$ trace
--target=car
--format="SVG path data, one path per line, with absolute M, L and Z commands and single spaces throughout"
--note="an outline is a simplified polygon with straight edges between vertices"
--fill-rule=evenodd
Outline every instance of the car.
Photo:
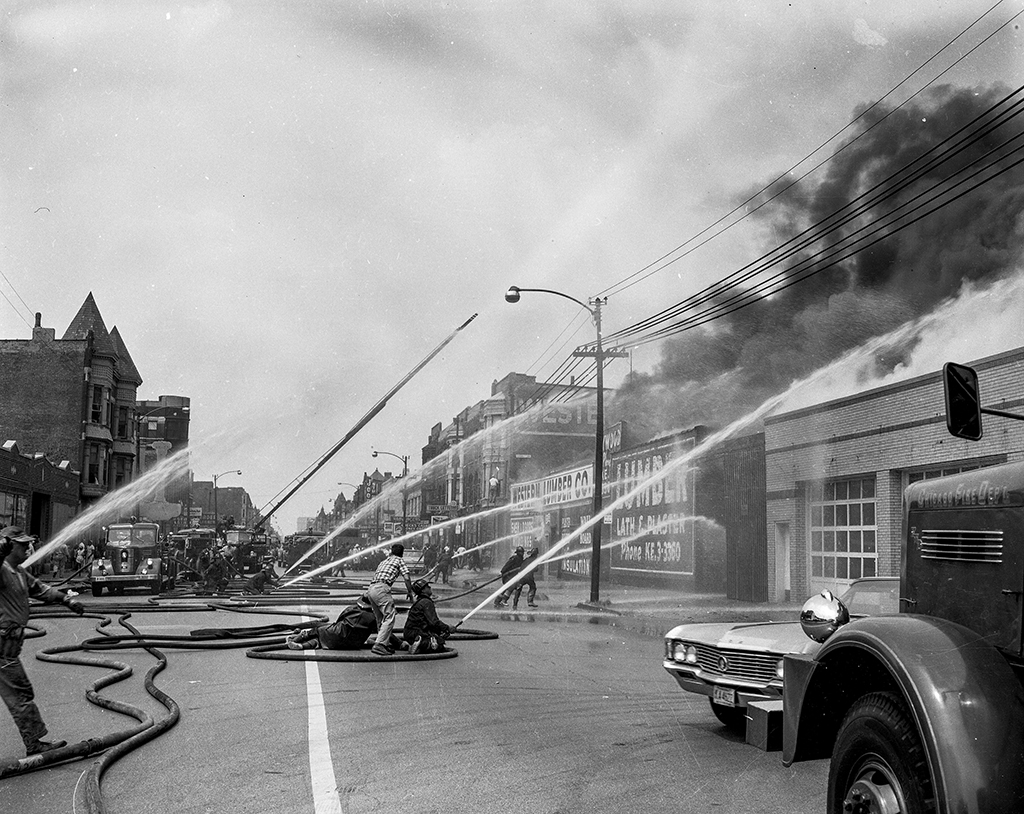
M 663 666 L 685 691 L 707 696 L 713 713 L 726 726 L 739 731 L 745 729 L 747 704 L 756 701 L 781 700 L 783 685 L 783 657 L 788 654 L 814 654 L 822 645 L 808 638 L 798 621 L 755 623 L 695 623 L 676 626 L 665 635 Z M 854 581 L 840 598 L 853 617 L 899 613 L 899 578 L 868 577 Z

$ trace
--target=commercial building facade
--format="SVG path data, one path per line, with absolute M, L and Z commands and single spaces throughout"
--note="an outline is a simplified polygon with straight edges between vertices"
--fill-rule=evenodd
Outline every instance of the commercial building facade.
M 1024 458 L 1024 422 L 986 416 L 984 437 L 977 443 L 952 437 L 946 429 L 941 370 L 900 383 L 767 419 L 765 425 L 767 549 L 770 566 L 769 601 L 798 598 L 826 589 L 840 591 L 858 576 L 900 575 L 903 534 L 903 489 L 915 481 Z M 1017 349 L 970 363 L 977 370 L 984 405 L 1020 414 L 1024 399 L 1024 349 Z

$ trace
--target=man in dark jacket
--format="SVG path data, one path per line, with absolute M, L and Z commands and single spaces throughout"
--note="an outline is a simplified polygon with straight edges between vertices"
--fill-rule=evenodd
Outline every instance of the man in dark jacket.
M 244 588 L 244 593 L 251 594 L 263 594 L 267 585 L 276 586 L 278 582 L 278 579 L 271 563 L 266 563 L 261 570 L 257 572 L 251 577 L 247 581 Z
M 366 596 L 360 596 L 354 604 L 344 609 L 333 623 L 321 625 L 303 630 L 286 640 L 289 649 L 297 650 L 323 648 L 337 650 L 353 650 L 362 648 L 367 642 L 369 638 L 377 633 L 378 627 L 376 617 Z M 392 636 L 391 645 L 396 648 L 401 645 L 396 637 Z
M 523 566 L 524 558 L 524 546 L 517 546 L 513 554 L 501 568 L 501 576 L 503 584 L 509 583 L 519 572 Z M 506 589 L 494 599 L 494 603 L 495 607 L 505 607 L 512 589 Z
M 513 603 L 513 610 L 517 609 L 524 586 L 527 588 L 527 605 L 534 608 L 539 607 L 534 601 L 537 593 L 537 586 L 534 578 L 535 574 L 535 570 L 529 572 L 525 577 L 518 582 L 514 590 Z M 534 546 L 523 561 L 521 571 L 529 567 L 539 555 L 540 552 L 538 547 Z
M 404 639 L 409 645 L 410 653 L 415 654 L 431 651 L 443 651 L 445 642 L 452 632 L 452 628 L 438 618 L 432 596 L 432 589 L 430 583 L 421 579 L 413 582 L 412 589 L 416 598 L 408 612 L 404 632 Z
M 28 556 L 28 546 L 34 539 L 19 527 L 9 526 L 0 531 L 0 694 L 8 708 L 25 744 L 27 755 L 32 756 L 65 746 L 67 741 L 44 741 L 47 730 L 34 699 L 34 690 L 19 658 L 26 624 L 30 613 L 29 597 L 47 602 L 63 604 L 78 614 L 84 613 L 85 607 L 80 602 L 39 581 L 21 566 Z

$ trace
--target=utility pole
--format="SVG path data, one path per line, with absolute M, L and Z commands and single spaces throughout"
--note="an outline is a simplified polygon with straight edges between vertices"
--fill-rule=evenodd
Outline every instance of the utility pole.
M 557 295 L 575 302 L 591 314 L 596 328 L 596 342 L 594 351 L 576 349 L 572 355 L 579 357 L 590 357 L 595 358 L 597 395 L 596 419 L 592 529 L 591 588 L 590 603 L 598 603 L 601 565 L 601 537 L 603 519 L 598 519 L 603 507 L 602 499 L 604 451 L 603 369 L 606 358 L 627 357 L 628 353 L 624 351 L 605 351 L 602 344 L 601 309 L 607 302 L 607 297 L 590 300 L 588 305 L 565 293 L 548 289 L 536 289 L 511 286 L 504 297 L 508 303 L 517 303 L 520 299 L 520 293 L 524 291 L 547 293 Z

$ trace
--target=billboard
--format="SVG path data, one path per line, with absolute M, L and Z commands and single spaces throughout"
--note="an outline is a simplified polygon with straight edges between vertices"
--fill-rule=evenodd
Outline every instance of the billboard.
M 695 447 L 694 436 L 680 435 L 654 441 L 615 456 L 610 465 L 610 497 L 617 501 L 642 486 L 638 491 L 615 508 L 612 517 L 612 541 L 618 543 L 610 548 L 610 568 L 614 571 L 669 575 L 692 575 L 694 571 L 695 547 L 695 469 L 687 464 L 669 465 Z M 668 470 L 662 477 L 657 476 L 663 470 Z

